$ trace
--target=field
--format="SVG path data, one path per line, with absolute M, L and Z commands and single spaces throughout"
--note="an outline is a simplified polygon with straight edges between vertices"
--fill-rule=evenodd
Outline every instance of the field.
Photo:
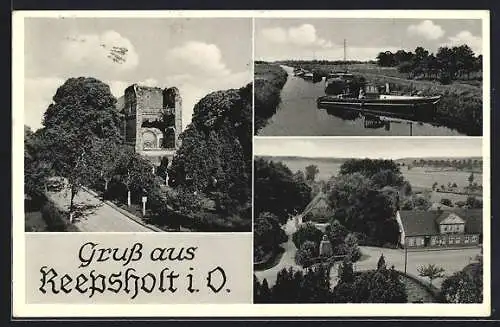
M 459 189 L 463 189 L 463 187 L 468 186 L 468 179 L 471 172 L 461 171 L 443 171 L 421 167 L 415 167 L 409 170 L 405 167 L 400 167 L 401 171 L 403 175 L 410 183 L 414 189 L 431 189 L 433 184 L 437 182 L 438 186 L 456 183 Z M 340 170 L 342 163 L 345 159 L 302 158 L 300 157 L 267 157 L 268 160 L 281 161 L 289 167 L 293 173 L 299 170 L 304 171 L 306 166 L 313 164 L 319 168 L 319 172 L 317 176 L 317 180 L 327 180 L 332 176 L 336 176 Z M 464 201 L 468 198 L 466 195 L 447 193 L 433 192 L 431 200 L 439 202 L 441 198 L 447 198 L 454 202 L 461 200 Z M 474 173 L 475 181 L 482 186 L 482 173 Z
M 409 181 L 412 186 L 432 189 L 432 185 L 437 182 L 439 187 L 441 184 L 446 186 L 449 182 L 452 183 L 456 183 L 459 189 L 461 189 L 468 185 L 468 178 L 470 174 L 469 172 L 459 171 L 438 171 L 432 170 L 432 171 L 427 168 L 419 167 L 415 167 L 410 170 L 402 169 L 402 172 L 405 178 Z M 478 184 L 482 184 L 482 174 L 475 173 L 475 179 Z
M 460 201 L 466 202 L 469 196 L 464 194 L 445 193 L 439 192 L 431 192 L 430 202 L 434 202 L 439 203 L 443 199 L 448 199 L 453 203 Z M 482 199 L 482 197 L 476 196 L 476 198 L 481 199 Z

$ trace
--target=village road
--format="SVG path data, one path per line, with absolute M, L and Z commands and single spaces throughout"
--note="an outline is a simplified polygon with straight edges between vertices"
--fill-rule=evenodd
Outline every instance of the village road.
M 82 216 L 75 218 L 75 225 L 81 232 L 152 232 L 153 230 L 136 222 L 105 203 L 87 191 L 83 189 L 78 192 L 74 200 L 76 205 L 82 208 Z M 51 192 L 47 195 L 61 210 L 68 210 L 70 200 L 68 191 L 64 190 L 56 193 Z
M 429 264 L 434 264 L 445 269 L 445 275 L 450 275 L 461 270 L 472 261 L 480 252 L 480 248 L 466 248 L 468 249 L 446 250 L 422 251 L 408 251 L 407 259 L 407 272 L 425 282 L 429 280 L 418 276 L 418 267 Z M 398 249 L 391 249 L 376 247 L 361 246 L 362 260 L 355 263 L 353 268 L 357 271 L 371 270 L 376 268 L 380 255 L 383 254 L 388 268 L 394 265 L 395 269 L 400 271 L 404 271 L 405 254 L 404 250 Z M 279 263 L 275 266 L 269 269 L 262 271 L 255 271 L 256 277 L 261 281 L 266 278 L 270 287 L 275 284 L 277 273 L 284 268 L 291 267 L 302 270 L 302 268 L 295 263 L 294 258 L 297 250 L 292 241 L 292 236 L 296 229 L 292 218 L 284 226 L 285 233 L 289 236 L 288 242 L 281 244 L 285 251 Z M 337 283 L 338 263 L 332 267 L 330 272 L 331 282 L 333 288 Z M 444 279 L 438 279 L 432 282 L 435 286 L 439 287 Z

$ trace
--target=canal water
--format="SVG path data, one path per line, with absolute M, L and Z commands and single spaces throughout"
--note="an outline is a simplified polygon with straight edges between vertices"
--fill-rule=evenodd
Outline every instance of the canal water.
M 343 110 L 318 109 L 316 103 L 317 98 L 324 95 L 325 80 L 315 83 L 293 76 L 293 67 L 282 66 L 289 74 L 288 79 L 281 92 L 281 102 L 275 115 L 269 119 L 267 125 L 257 134 L 264 136 L 384 136 L 450 136 L 463 135 L 456 131 L 445 127 L 439 127 L 425 123 L 391 119 L 387 117 L 364 117 L 353 111 Z

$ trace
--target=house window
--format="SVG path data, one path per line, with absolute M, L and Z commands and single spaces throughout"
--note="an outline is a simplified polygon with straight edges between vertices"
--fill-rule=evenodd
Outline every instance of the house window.
M 458 236 L 456 237 L 455 238 L 455 244 L 460 244 L 461 242 L 461 240 L 459 236 Z
M 437 239 L 436 237 L 431 237 L 431 245 L 435 245 L 437 242 L 436 243 Z
M 408 245 L 411 246 L 415 246 L 415 238 L 408 238 Z
M 470 237 L 471 236 L 467 235 L 464 237 L 464 243 L 467 244 L 470 242 Z
M 471 242 L 473 243 L 477 243 L 479 238 L 478 239 L 478 235 L 472 235 L 472 239 Z

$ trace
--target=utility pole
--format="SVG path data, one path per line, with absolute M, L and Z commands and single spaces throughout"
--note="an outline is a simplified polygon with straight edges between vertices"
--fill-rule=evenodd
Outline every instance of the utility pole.
M 406 275 L 407 271 L 407 253 L 406 238 L 404 242 L 405 253 L 405 257 L 404 272 Z

